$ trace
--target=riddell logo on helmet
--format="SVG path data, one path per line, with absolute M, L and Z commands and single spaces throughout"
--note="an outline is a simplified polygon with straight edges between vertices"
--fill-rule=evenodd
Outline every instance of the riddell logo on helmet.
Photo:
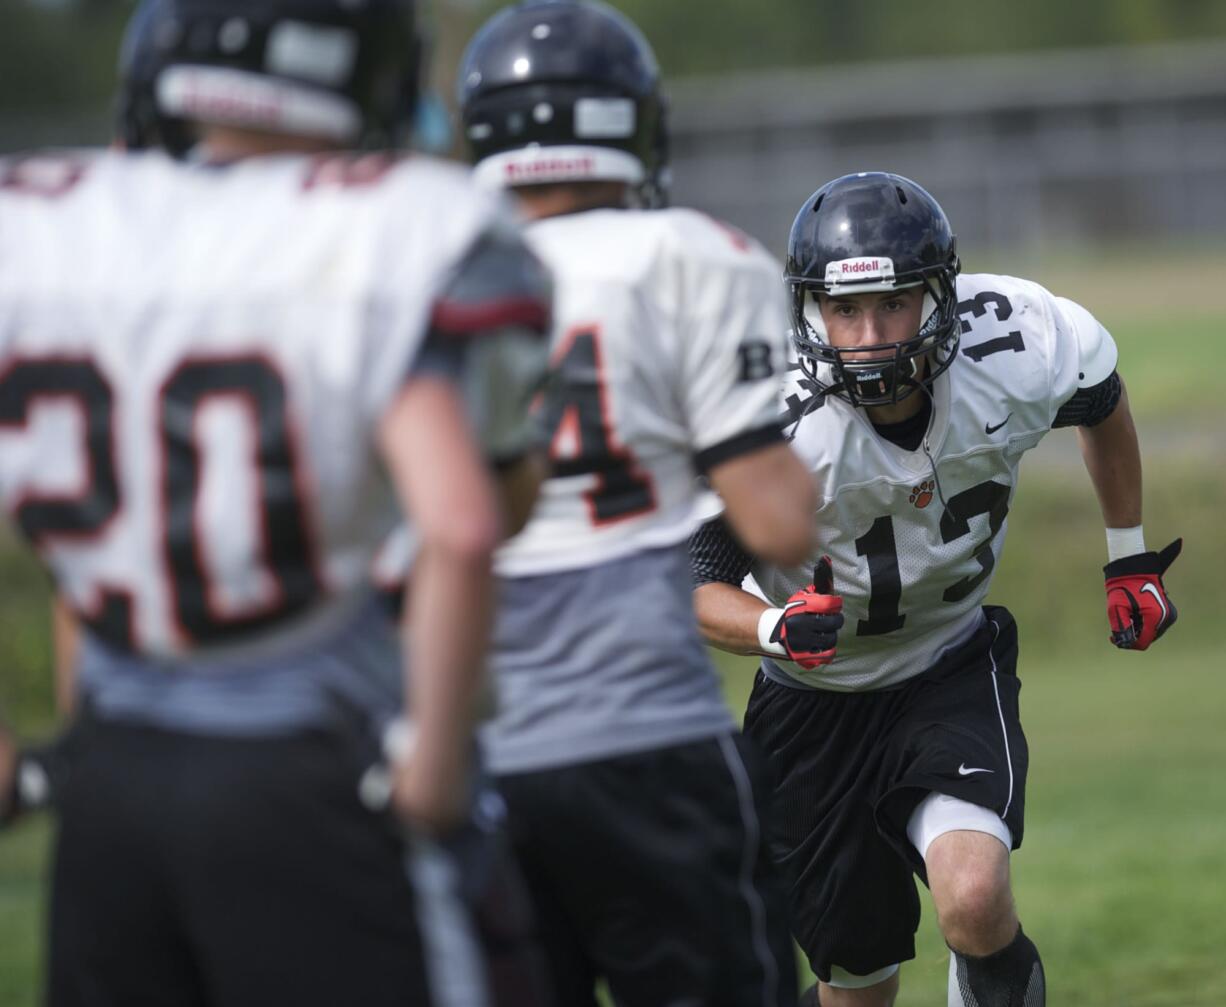
M 881 264 L 879 259 L 868 259 L 846 260 L 840 263 L 841 270 L 841 275 L 849 275 L 867 273 L 879 273 L 881 270 Z
M 510 181 L 519 181 L 546 176 L 581 177 L 591 176 L 595 169 L 595 160 L 591 157 L 586 156 L 574 158 L 553 158 L 525 163 L 510 162 L 505 165 L 505 172 Z
M 829 261 L 826 266 L 825 282 L 833 287 L 845 284 L 852 288 L 867 282 L 881 283 L 892 286 L 895 278 L 895 270 L 892 258 L 884 256 L 873 256 L 869 257 L 856 257 L 839 260 Z
M 188 75 L 183 82 L 184 88 L 179 96 L 181 114 L 207 119 L 258 121 L 271 123 L 279 121 L 284 111 L 283 104 L 276 95 L 254 94 L 238 89 L 219 89 L 214 81 L 200 81 Z

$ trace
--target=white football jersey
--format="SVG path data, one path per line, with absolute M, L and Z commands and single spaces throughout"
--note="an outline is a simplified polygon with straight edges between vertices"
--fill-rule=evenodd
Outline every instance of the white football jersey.
M 805 684 L 840 691 L 884 688 L 919 673 L 975 629 L 1003 544 L 1021 456 L 1047 434 L 1059 409 L 1080 387 L 1090 387 L 1108 378 L 1117 363 L 1114 341 L 1085 309 L 1028 281 L 996 275 L 963 275 L 957 282 L 962 331 L 960 349 L 949 370 L 937 378 L 932 389 L 934 407 L 924 450 L 907 451 L 878 435 L 864 412 L 831 395 L 796 424 L 793 446 L 818 479 L 818 549 L 805 567 L 785 570 L 755 563 L 746 587 L 777 607 L 813 579 L 813 565 L 822 554 L 832 557 L 835 591 L 843 596 L 845 620 L 832 665 L 810 671 L 781 659 L 771 658 L 782 669 Z M 793 368 L 784 395 L 793 410 L 813 397 L 800 370 Z
M 373 428 L 413 367 L 440 295 L 480 236 L 514 226 L 500 200 L 471 186 L 466 171 L 426 159 L 275 157 L 222 167 L 184 166 L 160 156 L 82 153 L 0 161 L 0 499 L 50 567 L 62 594 L 101 638 L 144 654 L 168 656 L 259 637 L 278 627 L 326 617 L 367 588 L 371 554 L 399 518 L 394 495 L 374 449 Z
M 685 208 L 653 211 L 602 209 L 542 219 L 528 226 L 528 243 L 552 271 L 555 283 L 553 357 L 556 376 L 540 407 L 553 468 L 528 527 L 499 553 L 498 572 L 505 576 L 525 576 L 580 568 L 684 541 L 697 525 L 696 504 L 703 491 L 694 476 L 725 458 L 778 436 L 777 396 L 785 349 L 786 309 L 780 266 L 754 240 L 702 214 Z

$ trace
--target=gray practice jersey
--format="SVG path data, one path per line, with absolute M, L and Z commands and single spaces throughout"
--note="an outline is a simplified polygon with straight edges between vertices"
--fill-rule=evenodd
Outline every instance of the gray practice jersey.
M 748 238 L 692 210 L 596 210 L 541 220 L 528 228 L 528 242 L 554 273 L 554 380 L 540 410 L 554 468 L 527 529 L 500 552 L 501 610 L 493 652 L 501 713 L 485 734 L 491 766 L 502 774 L 592 760 L 712 736 L 733 726 L 694 622 L 685 548 L 704 496 L 696 474 L 739 454 L 781 440 L 776 406 L 786 314 L 778 264 Z
M 495 457 L 513 456 L 534 441 L 523 408 L 545 372 L 547 297 L 544 275 L 500 201 L 472 186 L 463 170 L 426 159 L 269 157 L 223 167 L 186 166 L 158 155 L 84 153 L 0 160 L 0 498 L 54 575 L 59 592 L 88 630 L 80 678 L 98 706 L 117 714 L 203 730 L 257 730 L 318 720 L 336 693 L 359 704 L 396 707 L 401 669 L 392 621 L 377 616 L 371 583 L 371 559 L 401 515 L 373 436 L 383 414 L 411 376 L 425 367 L 450 376 L 484 406 L 473 418 Z M 519 419 L 485 404 L 518 400 Z M 498 361 L 513 345 L 520 367 Z M 498 325 L 513 322 L 514 339 Z
M 757 562 L 745 587 L 776 607 L 813 580 L 813 563 L 824 554 L 833 558 L 834 590 L 843 596 L 845 621 L 833 664 L 808 671 L 783 659 L 769 659 L 767 671 L 807 685 L 840 691 L 882 688 L 918 674 L 975 630 L 1002 547 L 1022 454 L 1035 446 L 1053 426 L 1062 407 L 1079 390 L 1097 386 L 1113 374 L 1117 353 L 1111 336 L 1085 309 L 1026 280 L 994 275 L 962 275 L 957 285 L 963 333 L 957 358 L 932 386 L 933 409 L 924 449 L 909 451 L 878 435 L 864 412 L 831 395 L 795 425 L 793 447 L 818 479 L 817 550 L 806 565 L 788 570 Z M 784 396 L 792 413 L 801 414 L 813 393 L 798 368 L 792 371 Z

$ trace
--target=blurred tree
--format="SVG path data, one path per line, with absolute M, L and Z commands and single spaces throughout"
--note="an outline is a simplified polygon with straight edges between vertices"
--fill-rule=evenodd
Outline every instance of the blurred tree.
M 847 4 L 844 0 L 613 0 L 613 5 L 632 17 L 652 41 L 668 75 L 778 66 L 813 66 L 854 61 L 987 53 L 1041 48 L 1107 45 L 1226 35 L 1226 4 L 1216 0 L 1075 0 L 965 0 L 940 4 L 888 2 L 872 5 Z M 505 4 L 494 0 L 480 0 L 479 12 L 486 16 Z M 471 4 L 451 0 L 457 10 Z
M 926 57 L 1226 36 L 1226 3 L 1213 0 L 967 0 L 938 4 L 915 4 L 889 0 L 875 5 L 849 4 L 844 0 L 613 0 L 614 4 L 635 19 L 654 43 L 667 76 L 782 66 L 806 67 L 859 61 Z M 35 120 L 48 136 L 65 137 L 87 125 L 85 140 L 101 140 L 106 134 L 117 47 L 123 23 L 135 0 L 0 0 L 0 144 L 7 146 Z M 505 3 L 500 0 L 433 0 L 433 84 L 450 101 L 454 68 L 465 43 L 482 20 Z M 48 113 L 74 113 L 60 125 Z
M 116 53 L 128 6 L 121 0 L 0 0 L 0 150 L 47 144 L 105 143 L 111 128 L 111 97 L 114 92 Z

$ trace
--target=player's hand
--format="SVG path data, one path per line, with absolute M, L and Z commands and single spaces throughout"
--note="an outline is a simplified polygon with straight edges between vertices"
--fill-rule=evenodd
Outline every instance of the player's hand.
M 1104 568 L 1108 617 L 1111 628 L 1110 641 L 1121 649 L 1144 651 L 1177 620 L 1178 611 L 1167 595 L 1162 579 L 1163 575 L 1181 551 L 1183 539 L 1177 539 L 1159 552 L 1151 551 L 1123 558 L 1107 564 Z
M 790 597 L 783 608 L 767 611 L 778 614 L 764 641 L 760 639 L 768 653 L 786 657 L 807 670 L 830 664 L 835 658 L 838 631 L 843 625 L 842 598 L 833 592 L 833 579 L 830 557 L 823 557 L 814 568 L 814 581 Z M 759 635 L 763 636 L 768 627 L 760 622 Z M 764 622 L 769 623 L 772 617 L 764 617 Z
M 471 799 L 471 778 L 467 757 L 451 752 L 451 768 L 430 765 L 418 746 L 417 730 L 408 720 L 400 719 L 389 725 L 382 739 L 383 759 L 367 769 L 359 782 L 359 797 L 370 811 L 391 814 L 405 829 L 438 837 L 446 836 L 468 819 Z
M 44 747 L 18 749 L 10 736 L 3 734 L 0 738 L 0 827 L 7 826 L 24 814 L 48 807 L 53 803 L 57 785 L 61 783 L 64 769 L 57 742 Z
M 394 766 L 391 800 L 391 808 L 397 818 L 411 829 L 435 837 L 446 837 L 467 820 L 471 799 L 467 772 L 461 771 L 444 773 L 428 770 L 420 758 L 412 757 L 407 761 Z

